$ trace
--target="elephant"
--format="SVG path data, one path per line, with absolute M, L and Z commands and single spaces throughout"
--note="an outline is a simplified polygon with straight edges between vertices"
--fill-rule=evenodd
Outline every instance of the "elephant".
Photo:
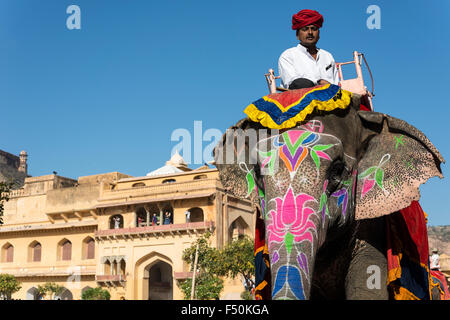
M 270 264 L 271 298 L 278 299 L 389 299 L 389 293 L 385 285 L 387 277 L 385 222 L 384 217 L 399 211 L 420 198 L 419 186 L 434 176 L 443 177 L 440 166 L 444 159 L 436 148 L 421 131 L 404 121 L 383 113 L 364 111 L 360 110 L 361 97 L 354 93 L 348 106 L 329 111 L 317 110 L 307 115 L 303 121 L 298 121 L 290 128 L 270 129 L 249 117 L 242 119 L 228 129 L 215 148 L 213 153 L 220 180 L 226 192 L 241 198 L 249 198 L 257 204 L 265 224 L 265 236 Z

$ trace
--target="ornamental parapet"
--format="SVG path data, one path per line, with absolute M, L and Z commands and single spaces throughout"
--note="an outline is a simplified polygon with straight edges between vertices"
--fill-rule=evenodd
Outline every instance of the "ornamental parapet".
M 122 189 L 104 190 L 99 201 L 107 201 L 124 198 L 127 198 L 131 196 L 136 197 L 151 195 L 154 197 L 159 195 L 170 194 L 186 194 L 194 192 L 205 192 L 205 190 L 214 190 L 219 187 L 219 182 L 217 178 L 211 179 L 204 179 L 185 182 L 178 182 L 156 185 L 145 186 L 139 187 Z

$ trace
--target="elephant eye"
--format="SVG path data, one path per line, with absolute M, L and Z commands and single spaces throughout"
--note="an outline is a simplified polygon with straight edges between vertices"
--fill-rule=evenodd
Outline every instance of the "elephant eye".
M 326 178 L 328 181 L 326 192 L 328 196 L 335 191 L 341 187 L 342 181 L 344 181 L 348 172 L 342 159 L 336 159 L 328 168 L 326 174 Z

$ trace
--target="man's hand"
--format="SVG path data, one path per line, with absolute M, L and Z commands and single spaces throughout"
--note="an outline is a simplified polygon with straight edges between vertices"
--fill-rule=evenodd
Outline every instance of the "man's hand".
M 322 79 L 318 81 L 318 84 L 321 85 L 331 84 L 327 81 Z

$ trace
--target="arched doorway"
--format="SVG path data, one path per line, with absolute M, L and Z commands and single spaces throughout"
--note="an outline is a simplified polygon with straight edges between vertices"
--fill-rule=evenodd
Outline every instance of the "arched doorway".
M 36 287 L 33 287 L 29 289 L 26 294 L 26 300 L 40 300 L 41 297 L 40 296 L 38 291 Z
M 73 300 L 73 296 L 70 290 L 66 289 L 58 296 L 55 296 L 55 300 Z
M 154 251 L 145 255 L 138 259 L 134 267 L 134 284 L 135 290 L 134 295 L 134 299 L 138 300 L 159 299 L 173 299 L 173 260 L 169 257 L 156 251 Z M 153 283 L 154 282 L 166 282 L 159 287 L 165 287 L 166 289 L 161 291 L 162 293 L 166 292 L 166 296 L 155 296 L 158 291 L 158 283 Z M 161 281 L 159 281 L 159 272 L 161 275 Z M 150 272 L 153 266 L 157 267 Z M 153 277 L 150 277 L 151 273 Z M 151 281 L 152 285 L 149 285 Z
M 145 274 L 144 279 L 148 279 L 148 300 L 173 300 L 173 288 L 172 267 L 168 263 L 158 260 L 154 263 L 149 265 L 145 268 Z

